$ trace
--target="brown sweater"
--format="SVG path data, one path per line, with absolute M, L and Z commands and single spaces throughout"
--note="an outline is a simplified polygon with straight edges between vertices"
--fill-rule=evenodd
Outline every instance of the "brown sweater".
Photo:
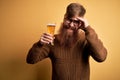
M 52 80 L 89 80 L 90 73 L 89 60 L 89 56 L 92 56 L 96 61 L 101 62 L 105 60 L 107 55 L 107 51 L 103 44 L 98 37 L 95 31 L 89 26 L 85 29 L 85 34 L 84 31 L 79 31 L 79 40 L 77 40 L 74 46 L 70 48 L 64 48 L 59 45 L 59 42 L 56 37 L 54 41 L 54 46 L 52 46 L 48 44 L 41 45 L 40 42 L 35 43 L 31 49 L 30 50 L 27 56 L 27 63 L 33 64 L 39 61 L 40 61 L 45 58 L 49 57 L 51 59 L 52 65 Z

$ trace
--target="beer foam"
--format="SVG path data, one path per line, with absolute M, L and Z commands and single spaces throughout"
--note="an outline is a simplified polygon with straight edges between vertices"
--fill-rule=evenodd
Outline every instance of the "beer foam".
M 56 24 L 54 23 L 48 23 L 47 26 L 56 26 Z

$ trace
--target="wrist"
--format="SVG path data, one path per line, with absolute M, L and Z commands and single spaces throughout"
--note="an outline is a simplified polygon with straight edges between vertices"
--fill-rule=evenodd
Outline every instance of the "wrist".
M 85 33 L 89 33 L 88 32 L 90 25 L 88 25 L 83 29 Z
M 38 46 L 43 46 L 45 44 L 43 43 L 39 40 L 37 43 Z

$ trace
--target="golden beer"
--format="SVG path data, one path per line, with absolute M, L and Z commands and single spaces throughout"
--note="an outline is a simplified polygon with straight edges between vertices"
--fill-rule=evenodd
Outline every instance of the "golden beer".
M 54 35 L 55 27 L 57 25 L 53 24 L 47 24 L 47 32 L 50 34 Z
M 47 24 L 47 32 L 52 35 L 53 35 L 54 38 L 54 36 L 55 28 L 56 24 Z M 51 44 L 52 45 L 54 45 L 53 41 Z

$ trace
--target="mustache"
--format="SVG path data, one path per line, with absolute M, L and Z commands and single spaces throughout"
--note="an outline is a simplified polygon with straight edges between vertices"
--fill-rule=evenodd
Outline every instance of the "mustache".
M 66 29 L 77 30 L 75 27 L 65 26 L 64 28 Z

